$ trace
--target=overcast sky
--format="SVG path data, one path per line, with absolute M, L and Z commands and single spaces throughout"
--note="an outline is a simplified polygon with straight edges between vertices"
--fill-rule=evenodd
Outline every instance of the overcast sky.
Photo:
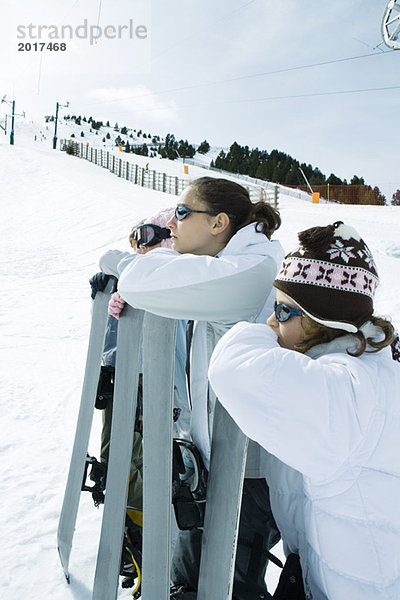
M 54 114 L 56 102 L 70 101 L 69 114 L 84 115 L 162 135 L 168 132 L 197 144 L 206 138 L 212 146 L 229 146 L 233 141 L 269 151 L 276 148 L 321 169 L 326 175 L 333 173 L 350 181 L 353 174 L 364 176 L 367 183 L 379 186 L 388 198 L 400 186 L 399 147 L 400 51 L 390 51 L 381 41 L 381 22 L 388 0 L 219 0 L 186 1 L 178 0 L 153 0 L 144 6 L 144 0 L 27 0 L 3 0 L 0 30 L 0 95 L 16 101 L 16 111 L 33 115 Z M 18 51 L 18 43 L 49 42 L 66 42 L 66 51 Z M 89 33 L 91 26 L 99 26 L 103 36 L 95 43 L 83 38 L 85 22 Z M 53 38 L 66 25 L 64 41 Z M 0 116 L 4 116 L 7 106 L 3 103 L 0 108 Z M 42 24 L 41 39 L 37 35 Z

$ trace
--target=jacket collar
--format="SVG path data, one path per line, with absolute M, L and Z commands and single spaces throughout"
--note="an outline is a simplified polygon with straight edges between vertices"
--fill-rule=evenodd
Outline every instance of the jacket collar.
M 268 255 L 273 257 L 279 265 L 283 258 L 284 253 L 280 242 L 276 240 L 270 240 L 263 234 L 255 230 L 255 223 L 250 223 L 250 224 L 242 228 L 231 238 L 226 246 L 219 252 L 217 256 L 241 254 L 245 252 L 247 254 L 253 254 Z

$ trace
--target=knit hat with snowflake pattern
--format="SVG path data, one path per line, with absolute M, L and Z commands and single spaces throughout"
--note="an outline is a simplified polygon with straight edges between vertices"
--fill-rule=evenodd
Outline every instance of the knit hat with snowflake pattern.
M 379 281 L 375 264 L 370 250 L 355 229 L 340 221 L 324 227 L 313 227 L 298 234 L 300 246 L 284 258 L 281 268 L 274 282 L 274 286 L 290 297 L 311 319 L 328 327 L 355 333 L 373 315 L 373 297 Z

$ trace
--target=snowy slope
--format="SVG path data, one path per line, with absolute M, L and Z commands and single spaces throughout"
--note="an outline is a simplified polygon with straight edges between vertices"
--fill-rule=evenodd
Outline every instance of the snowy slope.
M 174 161 L 163 159 L 158 155 L 155 157 L 143 156 L 132 153 L 121 152 L 115 144 L 115 140 L 117 136 L 131 145 L 142 145 L 147 142 L 150 154 L 152 145 L 149 138 L 138 137 L 134 130 L 128 128 L 128 134 L 123 134 L 114 130 L 114 126 L 107 127 L 103 126 L 97 132 L 91 128 L 89 123 L 81 121 L 81 125 L 76 125 L 74 120 L 66 120 L 59 118 L 57 133 L 58 140 L 65 139 L 111 152 L 124 160 L 143 167 L 148 164 L 149 168 L 188 180 L 203 175 L 203 171 L 196 166 L 189 166 L 189 176 L 184 173 L 183 159 L 178 159 Z M 21 138 L 30 146 L 35 142 L 36 146 L 51 146 L 54 133 L 54 122 L 35 122 L 28 119 L 20 118 L 16 128 L 16 139 Z M 219 153 L 224 148 L 220 147 L 212 147 L 206 155 L 195 154 L 194 158 L 196 163 L 207 166 Z M 111 139 L 105 138 L 108 133 Z M 80 136 L 83 131 L 84 137 Z M 165 140 L 161 138 L 161 143 Z
M 1 535 L 0 554 L 0 597 L 4 600 L 12 600 L 23 597 L 32 600 L 90 600 L 101 513 L 95 510 L 89 493 L 82 496 L 71 560 L 72 583 L 67 587 L 58 559 L 56 548 L 56 532 L 66 479 L 80 398 L 90 319 L 89 277 L 98 270 L 98 258 L 109 247 L 128 249 L 128 232 L 135 222 L 159 209 L 176 204 L 176 197 L 140 188 L 120 179 L 103 169 L 50 148 L 50 141 L 34 142 L 30 132 L 23 145 L 9 146 L 5 137 L 0 135 L 0 194 L 2 209 L 0 240 L 2 254 L 1 317 L 2 337 L 0 361 L 2 372 L 0 460 Z M 342 219 L 357 227 L 370 246 L 376 258 L 382 281 L 376 300 L 377 313 L 392 313 L 395 324 L 400 328 L 400 209 L 393 207 L 364 207 L 312 204 L 291 198 L 280 197 L 283 224 L 278 236 L 289 251 L 296 243 L 296 231 L 315 225 Z M 91 453 L 98 455 L 100 417 L 97 413 L 90 448 Z M 129 590 L 119 590 L 119 597 L 130 598 Z

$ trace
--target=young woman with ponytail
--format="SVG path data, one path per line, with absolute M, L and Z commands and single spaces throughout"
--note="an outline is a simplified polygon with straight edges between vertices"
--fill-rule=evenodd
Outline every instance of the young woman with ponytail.
M 283 251 L 279 242 L 270 239 L 281 223 L 279 213 L 264 201 L 252 203 L 247 190 L 239 184 L 225 179 L 204 177 L 192 182 L 180 196 L 173 218 L 167 224 L 171 231 L 173 250 L 159 248 L 143 256 L 134 256 L 121 261 L 118 267 L 120 273 L 119 290 L 110 301 L 110 314 L 118 316 L 124 301 L 136 307 L 165 317 L 195 321 L 191 346 L 190 389 L 192 410 L 191 437 L 201 454 L 205 465 L 209 469 L 213 415 L 216 397 L 208 384 L 207 373 L 210 358 L 215 345 L 224 333 L 239 321 L 264 322 L 273 309 L 272 285 L 283 256 Z M 234 596 L 239 599 L 267 597 L 264 578 L 266 566 L 265 552 L 280 539 L 270 510 L 265 475 L 266 455 L 258 445 L 251 442 L 247 460 L 235 574 Z M 174 584 L 185 584 L 189 593 L 195 598 L 200 558 L 201 530 L 180 531 L 173 559 L 172 578 Z

